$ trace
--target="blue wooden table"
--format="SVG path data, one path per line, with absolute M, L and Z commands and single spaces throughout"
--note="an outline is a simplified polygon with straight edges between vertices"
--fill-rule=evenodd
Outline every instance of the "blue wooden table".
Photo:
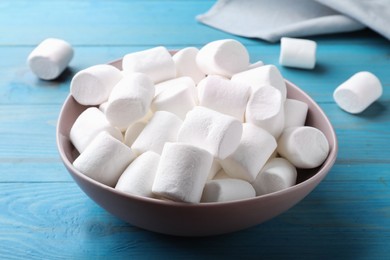
M 165 258 L 202 259 L 229 258 L 254 259 L 287 258 L 360 259 L 390 259 L 390 42 L 370 30 L 340 35 L 308 37 L 318 42 L 317 67 L 311 71 L 283 68 L 278 65 L 279 44 L 271 44 L 258 40 L 236 37 L 197 23 L 194 16 L 209 9 L 215 1 L 101 1 L 1 0 L 0 5 L 0 259 L 148 259 Z M 246 45 L 253 61 L 261 60 L 277 65 L 285 77 L 299 86 L 318 102 L 333 123 L 339 139 L 339 154 L 335 165 L 324 181 L 300 203 L 285 213 L 261 225 L 228 235 L 203 238 L 181 238 L 162 235 L 142 230 L 120 220 L 103 210 L 87 197 L 72 180 L 60 161 L 55 142 L 56 121 L 62 104 L 68 94 L 70 80 L 76 72 L 89 66 L 117 59 L 127 53 L 160 45 L 175 49 L 191 46 L 199 47 L 213 40 L 232 37 Z M 369 70 L 379 77 L 384 87 L 384 93 L 381 99 L 360 115 L 347 114 L 337 107 L 332 98 L 333 90 L 355 72 Z M 39 42 L 48 37 L 59 37 L 74 45 L 75 55 L 68 70 L 56 81 L 39 81 L 26 66 L 26 57 Z

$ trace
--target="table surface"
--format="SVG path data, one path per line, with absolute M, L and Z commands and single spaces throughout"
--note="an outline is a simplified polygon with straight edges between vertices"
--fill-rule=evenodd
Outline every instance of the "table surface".
M 0 240 L 0 259 L 69 259 L 182 258 L 267 258 L 386 259 L 390 257 L 390 63 L 390 42 L 370 30 L 338 35 L 307 37 L 318 42 L 317 65 L 313 71 L 284 68 L 278 64 L 279 44 L 270 44 L 259 40 L 237 37 L 198 23 L 195 16 L 209 9 L 215 1 L 70 1 L 60 0 L 56 1 L 2 0 L 0 4 Z M 258 60 L 277 65 L 285 77 L 305 90 L 323 109 L 333 124 L 339 140 L 339 153 L 336 163 L 324 181 L 301 202 L 283 214 L 267 222 L 249 229 L 226 235 L 202 238 L 184 238 L 162 235 L 139 229 L 112 216 L 89 199 L 73 181 L 60 160 L 55 143 L 56 122 L 62 104 L 69 92 L 69 82 L 76 72 L 89 66 L 112 61 L 128 53 L 160 45 L 175 49 L 191 46 L 199 47 L 211 41 L 224 38 L 233 38 L 242 42 L 249 50 L 253 62 Z M 351 115 L 338 108 L 331 97 L 334 89 L 353 74 L 364 70 L 370 71 L 378 76 L 383 83 L 384 95 L 361 115 Z M 69 67 L 59 79 L 52 81 L 41 81 L 34 76 L 26 65 L 26 57 L 38 43 L 48 37 L 63 38 L 74 46 L 75 55 Z

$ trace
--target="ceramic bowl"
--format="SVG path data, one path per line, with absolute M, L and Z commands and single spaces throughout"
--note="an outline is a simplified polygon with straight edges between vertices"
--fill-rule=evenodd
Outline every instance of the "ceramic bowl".
M 336 135 L 332 126 L 326 115 L 316 103 L 306 93 L 287 80 L 287 97 L 300 100 L 308 104 L 309 108 L 306 124 L 320 129 L 325 135 L 330 145 L 330 152 L 325 162 L 318 168 L 307 170 L 298 170 L 298 177 L 297 184 L 287 189 L 269 194 L 248 199 L 229 202 L 215 203 L 190 204 L 152 199 L 126 194 L 98 182 L 84 175 L 73 167 L 72 163 L 75 159 L 74 148 L 69 139 L 70 129 L 76 119 L 87 107 L 79 104 L 69 95 L 65 101 L 59 116 L 57 128 L 57 144 L 60 156 L 67 170 L 82 190 L 93 200 L 108 212 L 133 225 L 147 230 L 166 234 L 182 236 L 205 236 L 222 234 L 236 231 L 252 227 L 268 220 L 288 210 L 310 193 L 326 176 L 335 162 L 338 148 Z M 110 64 L 121 69 L 121 59 Z

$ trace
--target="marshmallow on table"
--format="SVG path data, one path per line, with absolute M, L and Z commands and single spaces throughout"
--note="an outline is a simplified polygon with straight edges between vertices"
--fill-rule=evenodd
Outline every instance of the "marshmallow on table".
M 32 51 L 28 57 L 27 61 L 29 66 L 33 73 L 37 75 L 40 78 L 46 80 L 51 80 L 57 78 L 66 68 L 73 57 L 74 53 L 72 46 L 64 40 L 53 38 L 48 38 L 43 41 Z
M 172 112 L 181 118 L 184 119 L 187 112 L 191 110 L 196 105 L 197 101 L 197 90 L 194 81 L 189 77 L 181 77 L 172 80 L 166 81 L 156 85 L 156 92 L 158 92 L 155 96 L 152 102 L 151 107 L 152 111 L 160 111 L 160 110 Z
M 200 49 L 196 58 L 196 61 L 199 67 L 204 73 L 209 75 L 214 74 L 230 78 L 234 74 L 247 69 L 249 65 L 249 55 L 244 45 L 239 42 L 235 40 L 229 39 L 224 39 L 211 42 L 207 44 Z
M 113 88 L 109 97 L 105 113 L 108 121 L 113 125 L 120 128 L 125 129 L 130 125 L 146 115 L 149 110 L 150 105 L 154 95 L 154 84 L 146 74 L 140 73 L 131 73 L 123 77 Z
M 107 120 L 105 116 L 98 108 L 94 107 L 88 108 L 80 114 L 74 123 L 70 131 L 70 139 L 74 146 L 80 153 L 84 151 L 88 145 L 100 132 L 105 131 L 112 135 L 112 136 L 122 142 L 123 136 L 119 129 L 112 126 Z
M 282 134 L 278 140 L 278 145 L 277 150 L 280 155 L 291 162 L 295 166 L 299 168 L 314 168 L 321 165 L 327 157 L 330 149 L 327 139 L 323 133 L 318 129 L 313 127 L 305 126 L 299 127 L 290 127 L 285 129 Z
M 161 155 L 165 142 L 176 142 L 178 134 L 179 129 L 181 126 L 183 121 L 178 117 L 174 114 L 166 111 L 156 111 L 153 116 L 149 122 L 135 140 L 131 147 L 135 153 L 140 154 L 150 150 L 155 152 Z
M 297 170 L 290 162 L 283 158 L 274 158 L 269 160 L 258 175 L 256 179 L 252 184 L 256 191 L 256 195 L 258 196 L 282 190 L 295 185 L 297 176 Z
M 74 167 L 82 173 L 103 184 L 113 187 L 115 186 L 119 178 L 125 169 L 135 157 L 135 155 L 130 148 L 104 131 L 99 134 L 95 138 L 73 163 Z
M 171 55 L 165 47 L 160 46 L 142 51 L 127 54 L 123 57 L 122 64 L 123 69 L 124 73 L 140 72 L 147 74 L 151 78 L 154 83 L 157 83 L 171 79 L 176 77 L 176 67 Z
M 152 190 L 156 195 L 176 201 L 180 201 L 192 203 L 199 203 L 201 198 L 203 189 L 207 179 L 213 160 L 213 156 L 205 150 L 191 145 L 180 143 L 166 143 L 162 152 L 153 185 Z
M 122 74 L 120 70 L 113 66 L 104 64 L 99 65 L 95 65 L 80 71 L 74 76 L 71 82 L 70 87 L 70 92 L 77 102 L 83 105 L 99 105 L 107 100 L 113 88 L 122 78 Z
M 197 48 L 193 47 L 189 47 L 180 50 L 172 56 L 172 58 L 175 63 L 177 71 L 177 75 L 178 77 L 187 76 L 192 78 L 195 83 L 196 84 L 206 76 L 199 68 L 196 62 L 196 57 L 199 51 Z
M 355 74 L 342 84 L 336 88 L 333 94 L 333 98 L 339 107 L 348 112 L 353 114 L 362 112 L 382 95 L 383 89 L 380 80 L 373 74 L 367 71 L 363 71 Z
M 178 134 L 178 141 L 194 145 L 209 151 L 213 156 L 219 159 L 223 159 L 235 151 L 239 144 L 242 132 L 242 123 L 238 120 L 232 117 L 204 107 L 197 106 L 192 110 L 188 112 Z
M 120 177 L 115 187 L 115 189 L 119 190 L 126 193 L 147 197 L 154 197 L 152 191 L 152 187 L 157 169 L 159 163 L 160 155 L 151 151 L 149 151 L 144 153 L 139 156 L 128 166 Z
M 316 59 L 316 49 L 317 45 L 315 41 L 310 40 L 293 38 L 283 37 L 281 39 L 281 48 L 280 52 L 279 63 L 284 66 L 289 67 L 299 68 L 306 69 L 312 69 L 315 67 Z
M 274 87 L 280 91 L 284 101 L 287 96 L 287 91 L 285 82 L 283 77 L 278 69 L 273 65 L 265 65 L 256 68 L 243 71 L 232 76 L 231 81 L 240 81 L 251 86 L 253 91 L 255 91 L 259 88 L 270 85 Z
M 207 107 L 214 110 L 234 117 L 243 122 L 247 103 L 251 92 L 250 86 L 240 82 L 233 82 L 221 76 L 215 75 L 210 75 L 203 79 L 197 86 L 198 91 L 199 105 L 202 106 Z
M 124 137 L 124 143 L 130 147 L 131 147 L 134 142 L 145 127 L 147 123 L 145 122 L 139 121 L 129 126 L 126 131 Z
M 271 86 L 263 86 L 252 93 L 246 108 L 245 119 L 246 122 L 251 123 L 262 128 L 266 130 L 270 133 L 277 139 L 283 130 L 285 120 L 284 113 L 284 101 L 281 92 L 277 89 Z
M 237 200 L 244 199 L 253 198 L 257 195 L 252 185 L 248 182 L 243 180 L 235 179 L 219 179 L 217 180 L 211 180 L 206 182 L 201 199 L 201 202 L 224 202 Z
M 242 179 L 250 182 L 254 181 L 259 172 L 276 149 L 277 143 L 273 136 L 263 129 L 251 124 L 245 123 L 243 126 L 243 133 L 239 145 L 235 151 L 225 159 L 220 161 L 221 166 L 228 175 L 234 178 Z
M 305 124 L 306 119 L 308 111 L 308 105 L 304 102 L 298 100 L 292 99 L 286 99 L 285 103 L 284 104 L 285 122 L 284 127 L 286 128 L 294 126 L 304 126 Z

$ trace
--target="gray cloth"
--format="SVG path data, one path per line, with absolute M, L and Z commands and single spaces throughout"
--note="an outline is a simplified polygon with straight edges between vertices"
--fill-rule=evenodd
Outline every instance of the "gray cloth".
M 282 36 L 299 37 L 333 33 L 348 32 L 362 29 L 367 26 L 381 34 L 388 39 L 390 39 L 390 0 L 288 0 L 219 0 L 209 11 L 204 14 L 197 16 L 198 21 L 221 30 L 237 35 L 254 38 L 258 38 L 272 42 L 278 41 Z

